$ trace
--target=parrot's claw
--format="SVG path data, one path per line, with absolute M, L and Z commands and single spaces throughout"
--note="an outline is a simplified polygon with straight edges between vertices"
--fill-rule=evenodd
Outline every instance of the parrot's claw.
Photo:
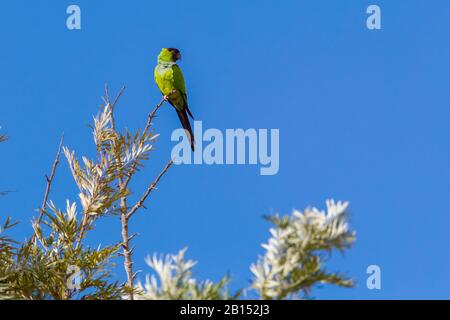
M 166 101 L 168 101 L 170 96 L 171 95 L 176 93 L 178 91 L 175 89 L 173 89 L 170 93 L 169 95 L 164 95 L 163 99 Z

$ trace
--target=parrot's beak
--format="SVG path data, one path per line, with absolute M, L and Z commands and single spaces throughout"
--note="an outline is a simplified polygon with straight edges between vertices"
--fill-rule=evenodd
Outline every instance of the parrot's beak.
M 178 53 L 177 56 L 177 60 L 182 60 L 182 58 L 181 53 Z

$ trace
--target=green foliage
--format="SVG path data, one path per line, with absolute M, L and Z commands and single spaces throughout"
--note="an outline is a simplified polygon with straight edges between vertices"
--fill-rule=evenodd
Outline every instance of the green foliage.
M 15 242 L 3 233 L 12 227 L 9 218 L 6 222 L 0 235 L 0 255 L 2 263 L 0 265 L 0 278 L 3 285 L 1 298 L 6 299 L 10 298 L 27 299 L 93 299 L 97 298 L 110 299 L 120 299 L 126 292 L 125 288 L 118 283 L 111 281 L 110 271 L 113 266 L 111 261 L 117 253 L 119 245 L 108 246 L 95 249 L 80 244 L 77 240 L 81 227 L 76 218 L 76 205 L 68 203 L 65 213 L 59 210 L 51 203 L 50 208 L 52 213 L 46 212 L 42 224 L 33 224 L 36 236 L 34 241 L 26 241 L 21 244 Z M 71 269 L 79 270 L 80 281 L 78 289 L 70 280 L 72 275 Z M 44 233 L 43 228 L 49 229 Z
M 346 218 L 348 203 L 335 202 L 331 200 L 327 202 L 327 213 L 314 209 L 307 208 L 303 213 L 295 210 L 291 216 L 276 216 L 268 218 L 276 225 L 270 231 L 272 236 L 263 247 L 266 251 L 265 255 L 259 259 L 258 263 L 250 266 L 255 277 L 252 286 L 263 299 L 274 299 L 297 298 L 308 296 L 313 286 L 320 284 L 332 284 L 349 288 L 353 285 L 351 280 L 339 274 L 327 272 L 324 266 L 325 259 L 332 250 L 343 251 L 351 246 L 355 239 L 355 233 L 349 230 L 348 222 Z
M 13 262 L 14 258 L 14 246 L 17 244 L 14 240 L 6 235 L 6 231 L 14 226 L 16 224 L 11 223 L 11 219 L 7 218 L 3 225 L 0 228 L 0 300 L 12 299 L 17 298 L 12 290 L 10 290 L 10 277 L 12 274 L 10 266 Z
M 104 107 L 94 120 L 93 129 L 96 157 L 92 160 L 82 156 L 81 162 L 77 159 L 74 152 L 65 147 L 63 149 L 76 184 L 79 190 L 79 196 L 82 212 L 79 220 L 76 204 L 68 201 L 65 212 L 60 210 L 50 201 L 47 205 L 47 193 L 39 217 L 32 224 L 34 233 L 30 240 L 18 244 L 4 233 L 13 226 L 8 219 L 0 233 L 0 258 L 2 262 L 0 269 L 0 298 L 7 299 L 120 299 L 134 292 L 132 288 L 111 278 L 113 263 L 124 243 L 119 243 L 94 249 L 81 243 L 87 234 L 95 229 L 93 222 L 107 214 L 114 214 L 120 210 L 125 212 L 129 209 L 123 205 L 130 193 L 128 183 L 133 175 L 143 166 L 142 161 L 147 160 L 156 136 L 149 131 L 150 123 L 143 132 L 131 133 L 127 131 L 123 134 L 116 130 L 114 122 L 113 112 L 116 101 L 112 104 L 107 100 Z M 47 192 L 52 181 L 48 179 Z M 0 141 L 4 141 L 7 137 L 1 136 Z M 59 154 L 54 166 L 58 164 Z
M 260 299 L 279 299 L 302 298 L 309 295 L 314 286 L 325 283 L 348 287 L 352 286 L 351 280 L 337 273 L 329 272 L 325 269 L 326 259 L 333 250 L 343 251 L 350 248 L 355 239 L 355 233 L 349 229 L 346 215 L 348 203 L 327 201 L 327 213 L 309 208 L 302 213 L 296 211 L 290 216 L 276 216 L 269 218 L 276 226 L 270 230 L 271 238 L 263 246 L 267 252 L 250 268 L 254 275 L 250 288 L 232 294 L 226 289 L 230 279 L 226 276 L 217 282 L 196 280 L 193 276 L 195 261 L 185 259 L 186 248 L 175 255 L 149 257 L 145 260 L 154 273 L 147 276 L 144 284 L 134 281 L 131 240 L 133 236 L 128 235 L 128 220 L 143 203 L 169 165 L 148 188 L 143 197 L 130 208 L 127 203 L 132 192 L 128 184 L 132 178 L 143 166 L 153 148 L 153 144 L 157 136 L 151 130 L 152 119 L 163 101 L 150 114 L 145 128 L 141 131 L 120 133 L 116 128 L 113 111 L 117 100 L 112 105 L 106 97 L 105 105 L 94 119 L 93 134 L 96 153 L 93 159 L 82 156 L 80 161 L 73 150 L 62 148 L 79 191 L 80 213 L 76 203 L 67 201 L 65 210 L 58 209 L 54 203 L 47 200 L 51 179 L 47 181 L 47 192 L 38 218 L 32 222 L 33 236 L 28 240 L 21 242 L 16 241 L 7 234 L 16 226 L 9 217 L 0 228 L 0 299 L 127 299 L 190 299 L 194 300 L 237 299 L 249 292 L 255 292 Z M 122 242 L 102 247 L 93 248 L 83 243 L 84 238 L 96 229 L 94 222 L 108 214 L 120 214 L 122 226 Z M 113 278 L 112 273 L 118 255 L 123 256 L 128 281 L 125 283 Z M 7 137 L 0 135 L 0 142 L 5 141 Z M 54 167 L 58 164 L 59 152 Z
M 242 296 L 241 292 L 250 292 L 254 290 L 260 299 L 281 299 L 304 298 L 308 296 L 314 286 L 322 284 L 331 284 L 350 288 L 353 284 L 351 280 L 339 274 L 327 272 L 324 266 L 327 254 L 334 250 L 342 251 L 349 248 L 355 240 L 355 233 L 349 229 L 346 216 L 348 203 L 335 202 L 331 200 L 327 202 L 328 213 L 314 209 L 307 208 L 303 214 L 295 210 L 292 215 L 282 217 L 276 216 L 267 218 L 276 225 L 270 231 L 272 236 L 267 243 L 262 245 L 266 250 L 266 254 L 255 264 L 251 266 L 254 278 L 250 287 L 231 296 L 226 287 L 230 279 L 226 276 L 216 284 L 210 281 L 199 282 L 192 276 L 193 268 L 197 262 L 185 259 L 186 248 L 175 255 L 169 255 L 164 258 L 150 257 L 146 259 L 147 265 L 153 270 L 153 274 L 146 276 L 145 285 L 139 282 L 137 299 L 180 299 L 185 300 L 236 299 Z
M 147 132 L 137 132 L 133 134 L 127 131 L 123 134 L 119 132 L 115 129 L 113 115 L 111 106 L 109 102 L 94 120 L 93 133 L 97 154 L 94 161 L 82 156 L 82 166 L 75 156 L 75 152 L 64 147 L 64 153 L 68 161 L 74 179 L 80 191 L 79 196 L 83 209 L 84 214 L 94 217 L 103 215 L 107 213 L 117 213 L 119 205 L 118 203 L 122 198 L 126 198 L 130 193 L 126 186 L 118 181 L 131 178 L 136 173 L 139 168 L 143 166 L 142 162 L 148 159 L 148 155 L 152 148 L 152 144 L 157 136 Z
M 235 299 L 239 296 L 239 292 L 231 296 L 226 287 L 229 281 L 229 277 L 224 277 L 216 284 L 209 280 L 203 281 L 198 281 L 192 277 L 192 269 L 198 263 L 191 260 L 185 260 L 185 254 L 188 249 L 183 249 L 176 255 L 168 255 L 164 258 L 159 258 L 155 255 L 151 257 L 146 258 L 147 265 L 154 270 L 155 274 L 147 275 L 145 284 L 138 282 L 137 288 L 139 293 L 136 295 L 136 299 L 147 300 L 222 300 Z

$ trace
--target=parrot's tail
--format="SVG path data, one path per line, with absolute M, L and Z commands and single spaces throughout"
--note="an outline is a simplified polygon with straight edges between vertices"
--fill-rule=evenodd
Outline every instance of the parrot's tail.
M 189 120 L 187 115 L 186 110 L 181 111 L 177 109 L 176 109 L 178 116 L 183 127 L 188 134 L 188 137 L 190 141 L 192 151 L 194 151 L 194 146 L 195 142 L 194 137 Z

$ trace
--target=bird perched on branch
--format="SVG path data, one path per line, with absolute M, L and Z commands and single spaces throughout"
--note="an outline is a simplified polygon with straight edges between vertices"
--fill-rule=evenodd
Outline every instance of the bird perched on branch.
M 175 109 L 183 127 L 188 134 L 188 137 L 190 141 L 192 151 L 194 151 L 194 137 L 188 117 L 188 113 L 193 120 L 192 112 L 189 110 L 186 91 L 184 78 L 181 70 L 177 64 L 176 61 L 181 59 L 181 54 L 179 50 L 175 48 L 163 48 L 158 57 L 158 62 L 154 72 L 155 81 L 164 97 L 164 99 L 170 103 Z

